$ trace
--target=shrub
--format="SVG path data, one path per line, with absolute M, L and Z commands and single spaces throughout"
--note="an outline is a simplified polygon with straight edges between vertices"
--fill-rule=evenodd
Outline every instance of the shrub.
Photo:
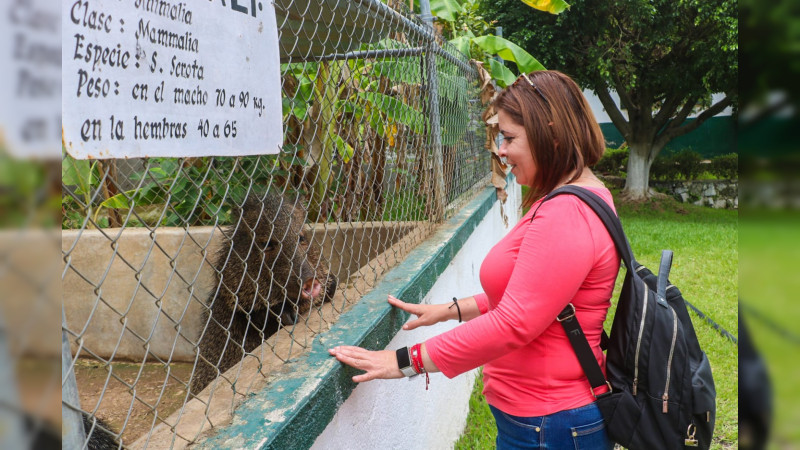
M 650 170 L 650 180 L 673 180 L 677 178 L 678 174 L 677 166 L 671 157 L 658 155 L 652 163 Z
M 626 146 L 618 149 L 606 149 L 606 150 L 603 156 L 594 167 L 593 169 L 604 175 L 619 176 L 626 169 L 628 161 L 629 150 Z
M 678 173 L 682 176 L 684 180 L 694 180 L 705 170 L 701 166 L 702 156 L 698 153 L 689 149 L 684 149 L 672 155 L 672 160 L 677 167 Z
M 738 154 L 732 153 L 733 154 L 722 155 L 715 157 L 712 159 L 709 171 L 714 175 L 721 179 L 734 179 L 738 178 Z

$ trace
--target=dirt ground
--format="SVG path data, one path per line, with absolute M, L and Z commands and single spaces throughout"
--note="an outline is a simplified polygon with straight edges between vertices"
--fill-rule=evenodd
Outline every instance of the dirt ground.
M 124 443 L 129 444 L 150 430 L 155 424 L 152 412 L 157 408 L 159 417 L 165 418 L 181 407 L 187 399 L 185 383 L 190 379 L 193 363 L 173 363 L 168 366 L 160 363 L 135 364 L 131 363 L 115 363 L 105 366 L 97 361 L 79 359 L 75 365 L 76 380 L 79 387 L 81 407 L 90 412 L 97 408 L 97 416 L 112 426 L 114 432 L 118 432 L 124 428 L 122 436 Z

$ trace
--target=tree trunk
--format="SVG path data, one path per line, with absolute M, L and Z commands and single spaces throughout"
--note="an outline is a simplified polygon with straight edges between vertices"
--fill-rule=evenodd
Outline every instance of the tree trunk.
M 628 164 L 626 184 L 623 193 L 623 197 L 630 200 L 641 200 L 648 198 L 649 186 L 649 173 L 652 162 L 650 157 L 652 144 L 648 143 L 629 143 L 630 148 Z

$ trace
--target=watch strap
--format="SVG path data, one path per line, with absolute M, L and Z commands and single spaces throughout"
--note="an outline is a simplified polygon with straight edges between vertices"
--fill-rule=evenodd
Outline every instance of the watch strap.
M 396 354 L 399 368 L 403 375 L 407 377 L 412 377 L 418 375 L 411 363 L 411 360 L 409 352 L 408 347 L 404 347 L 396 350 Z

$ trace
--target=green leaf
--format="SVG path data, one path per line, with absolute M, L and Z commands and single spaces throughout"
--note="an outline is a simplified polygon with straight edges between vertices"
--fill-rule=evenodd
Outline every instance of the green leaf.
M 100 204 L 100 207 L 110 208 L 117 209 L 129 209 L 131 206 L 129 202 L 128 198 L 125 193 L 120 193 L 109 198 L 104 201 Z
M 357 96 L 368 102 L 375 108 L 379 110 L 387 117 L 392 119 L 408 127 L 416 133 L 421 134 L 424 129 L 424 116 L 418 111 L 397 99 L 386 95 L 373 92 L 359 92 Z
M 150 183 L 140 190 L 136 191 L 137 192 L 131 191 L 127 192 L 132 199 L 135 206 L 146 206 L 162 202 L 166 197 L 166 192 L 162 187 L 155 183 Z
M 458 75 L 452 75 L 441 72 L 439 74 L 439 96 L 462 105 L 468 102 L 467 96 L 468 84 L 467 80 L 464 76 Z
M 497 55 L 506 60 L 515 62 L 519 71 L 526 73 L 539 70 L 546 70 L 542 64 L 526 51 L 512 42 L 497 36 L 490 35 L 488 36 L 482 36 L 472 39 L 479 47 L 488 53 L 493 55 Z
M 535 9 L 547 12 L 556 15 L 561 13 L 565 10 L 570 8 L 569 4 L 562 0 L 519 0 L 527 5 Z
M 368 119 L 371 128 L 381 137 L 385 137 L 384 119 L 379 110 L 375 108 L 370 110 Z
M 302 100 L 297 98 L 282 98 L 282 114 L 284 118 L 290 115 L 294 116 L 301 122 L 305 121 L 308 115 L 308 102 Z
M 354 153 L 353 147 L 345 141 L 338 135 L 334 135 L 333 138 L 339 155 L 344 163 L 348 163 L 351 159 Z
M 463 6 L 456 0 L 431 0 L 430 3 L 431 11 L 435 16 L 450 22 L 456 22 L 456 14 L 463 12 Z
M 493 79 L 497 82 L 500 87 L 504 88 L 512 84 L 517 78 L 505 65 L 493 58 L 489 59 L 490 67 L 490 71 Z
M 399 61 L 395 60 L 387 60 L 373 63 L 372 68 L 375 74 L 388 78 L 395 82 L 401 82 L 411 84 L 418 84 L 422 82 L 422 75 L 420 65 L 418 61 L 410 60 Z
M 357 119 L 362 118 L 364 114 L 364 110 L 361 105 L 351 101 L 347 100 L 339 100 L 336 105 L 336 109 L 341 111 L 345 113 L 352 114 Z
M 97 182 L 93 168 L 94 162 L 87 160 L 77 160 L 66 154 L 62 161 L 62 183 L 69 186 L 77 186 L 76 193 L 80 195 L 85 195 L 90 193 L 93 185 Z
M 460 36 L 456 38 L 449 41 L 455 47 L 468 58 L 470 58 L 470 44 L 472 39 L 468 36 Z

